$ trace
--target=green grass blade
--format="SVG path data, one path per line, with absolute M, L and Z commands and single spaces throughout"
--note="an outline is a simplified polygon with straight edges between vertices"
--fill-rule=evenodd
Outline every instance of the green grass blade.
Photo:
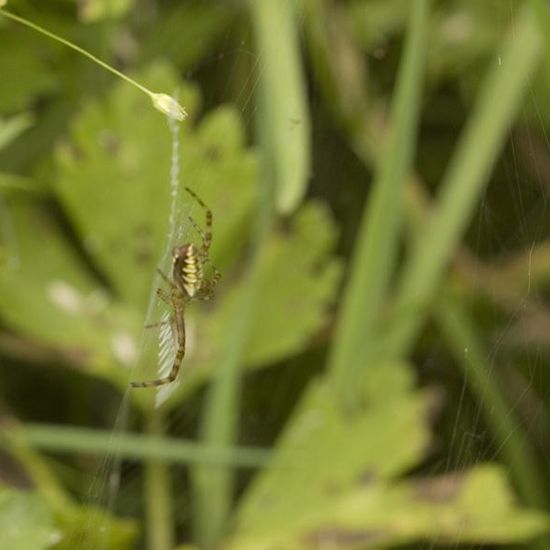
M 174 518 L 171 496 L 169 489 L 171 486 L 169 471 L 167 465 L 154 461 L 146 463 L 144 472 L 145 480 L 144 498 L 146 510 L 146 520 L 147 548 L 154 550 L 170 550 L 173 546 L 173 525 L 172 521 Z
M 261 72 L 262 86 L 269 91 L 269 99 L 263 107 L 263 115 L 266 119 L 267 135 L 276 172 L 276 208 L 281 213 L 286 214 L 295 210 L 305 194 L 310 173 L 310 121 L 307 106 L 305 84 L 300 61 L 300 50 L 298 36 L 296 7 L 293 2 L 274 0 L 250 1 L 249 3 L 259 54 L 259 65 Z
M 412 165 L 416 144 L 416 133 L 420 107 L 426 48 L 427 20 L 430 2 L 422 0 L 411 4 L 410 23 L 398 77 L 397 89 L 392 109 L 391 128 L 385 151 L 380 161 L 371 196 L 365 210 L 351 268 L 350 278 L 345 291 L 334 343 L 329 361 L 329 367 L 332 372 L 342 401 L 349 402 L 356 381 L 354 369 L 357 365 L 357 355 L 366 340 L 372 339 L 376 322 L 379 317 L 382 304 L 387 292 L 388 283 L 396 255 L 402 210 L 403 187 Z
M 64 453 L 77 453 L 95 455 L 106 455 L 115 453 L 122 459 L 141 461 L 152 460 L 169 464 L 220 464 L 234 467 L 253 468 L 263 467 L 269 462 L 270 452 L 261 449 L 234 447 L 236 448 L 211 448 L 199 443 L 178 440 L 157 436 L 126 433 L 112 433 L 111 431 L 85 428 L 78 428 L 47 424 L 28 424 L 15 429 L 16 433 L 22 437 L 28 444 L 40 450 Z
M 547 32 L 550 27 L 550 8 L 545 0 L 531 0 L 531 5 L 539 27 L 539 33 L 541 34 L 544 44 L 545 54 L 543 60 L 543 76 L 546 87 L 546 89 L 550 89 L 550 34 Z
M 227 338 L 225 359 L 220 363 L 207 402 L 203 430 L 204 443 L 217 447 L 230 445 L 235 441 L 239 410 L 240 384 L 240 370 L 259 303 L 259 290 L 263 258 L 262 249 L 270 230 L 275 206 L 287 213 L 295 208 L 304 194 L 309 167 L 309 119 L 306 112 L 303 85 L 298 59 L 296 33 L 290 4 L 267 0 L 263 2 L 251 2 L 250 7 L 262 63 L 262 72 L 260 80 L 261 126 L 261 138 L 266 154 L 266 175 L 254 235 L 254 254 L 248 276 L 247 289 L 235 314 L 235 325 Z M 193 472 L 194 496 L 194 525 L 196 538 L 202 546 L 210 546 L 222 535 L 232 505 L 235 476 L 229 467 L 198 466 Z
M 2 149 L 8 145 L 34 124 L 34 120 L 31 114 L 27 113 L 22 113 L 11 118 L 5 121 L 0 120 L 0 149 Z
M 239 416 L 240 390 L 240 371 L 253 325 L 260 298 L 259 291 L 261 281 L 264 245 L 269 235 L 272 223 L 273 207 L 273 186 L 270 181 L 266 180 L 261 194 L 254 234 L 254 249 L 247 277 L 247 284 L 235 313 L 235 321 L 232 329 L 227 335 L 224 358 L 218 366 L 208 395 L 202 430 L 205 447 L 217 448 L 231 446 L 236 439 Z M 234 494 L 234 473 L 230 467 L 223 465 L 214 466 L 200 465 L 193 470 L 194 510 L 194 523 L 195 535 L 202 547 L 208 547 L 221 536 L 231 509 Z
M 38 489 L 47 500 L 52 508 L 58 513 L 72 509 L 73 503 L 72 499 L 53 473 L 45 460 L 33 447 L 32 443 L 28 441 L 24 433 L 18 426 L 7 424 L 3 430 L 0 430 L 0 447 L 17 460 L 32 482 L 34 487 Z
M 144 475 L 146 520 L 147 548 L 154 550 L 171 550 L 174 545 L 174 521 L 173 498 L 171 493 L 172 483 L 169 465 L 156 459 L 145 462 Z M 148 433 L 156 436 L 164 434 L 164 418 L 159 409 L 152 409 L 147 424 Z
M 481 89 L 473 113 L 464 130 L 442 185 L 431 216 L 415 243 L 412 254 L 404 268 L 396 299 L 394 322 L 384 345 L 386 354 L 396 356 L 405 355 L 409 352 L 441 282 L 448 264 L 476 207 L 477 202 L 490 176 L 491 169 L 498 156 L 537 67 L 541 52 L 541 40 L 536 24 L 529 9 L 523 9 L 519 16 L 499 58 L 491 69 Z

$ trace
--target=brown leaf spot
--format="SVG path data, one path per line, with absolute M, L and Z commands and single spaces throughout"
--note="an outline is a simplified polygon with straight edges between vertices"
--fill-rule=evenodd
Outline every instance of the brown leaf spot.
M 419 480 L 414 483 L 414 492 L 417 498 L 426 501 L 438 503 L 444 503 L 453 500 L 458 494 L 462 488 L 464 481 L 464 476 L 460 474 L 448 474 L 433 478 Z
M 377 481 L 378 477 L 375 471 L 371 470 L 367 470 L 363 472 L 362 472 L 359 478 L 359 482 L 361 486 L 366 487 L 370 486 L 371 485 Z
M 380 531 L 368 530 L 353 530 L 336 526 L 323 528 L 313 532 L 307 535 L 304 540 L 305 544 L 314 548 L 334 547 L 335 548 L 356 547 L 364 545 L 370 545 L 380 542 L 385 539 L 384 533 Z

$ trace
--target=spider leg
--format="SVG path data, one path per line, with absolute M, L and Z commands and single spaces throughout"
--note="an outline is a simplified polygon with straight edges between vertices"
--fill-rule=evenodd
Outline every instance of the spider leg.
M 213 216 L 212 212 L 202 200 L 189 188 L 185 186 L 185 190 L 198 202 L 205 212 L 206 221 L 206 225 L 205 230 L 199 229 L 195 221 L 191 220 L 193 225 L 198 231 L 201 235 L 202 239 L 202 245 L 200 251 L 200 257 L 204 259 L 207 257 L 209 249 L 211 244 L 212 238 L 212 232 Z
M 213 276 L 209 279 L 203 279 L 201 285 L 201 295 L 205 300 L 209 300 L 214 294 L 215 289 L 221 278 L 221 274 L 219 270 L 210 262 L 209 258 L 205 258 L 205 263 L 208 263 L 211 267 L 213 271 Z
M 169 323 L 167 322 L 169 321 L 159 321 L 161 322 L 152 323 L 144 325 L 144 328 L 147 329 L 155 328 L 159 327 L 164 326 Z
M 212 284 L 214 288 L 219 282 L 221 278 L 221 273 L 211 262 L 207 262 L 211 265 L 213 271 L 213 275 L 211 280 Z
M 173 303 L 171 298 L 162 288 L 158 288 L 156 292 L 157 297 L 167 304 L 172 305 Z M 166 325 L 169 321 L 161 321 L 159 322 L 153 323 L 145 325 L 144 326 L 145 329 L 153 328 L 162 326 Z
M 162 288 L 158 288 L 156 292 L 157 297 L 167 304 L 172 306 L 172 300 L 169 294 L 166 293 Z
M 206 234 L 205 233 L 192 216 L 188 216 L 188 219 L 197 233 L 201 236 L 202 241 L 204 242 L 206 238 Z
M 183 317 L 183 305 L 174 304 L 175 308 L 175 316 L 176 330 L 178 342 L 178 346 L 172 367 L 170 373 L 165 377 L 146 381 L 136 382 L 130 382 L 130 386 L 134 388 L 139 388 L 156 387 L 171 383 L 175 380 L 179 372 L 183 359 L 185 355 L 186 341 L 185 323 Z
M 162 327 L 171 324 L 171 320 L 170 319 L 166 319 L 161 321 L 144 325 L 145 330 L 146 329 L 150 329 L 153 328 Z

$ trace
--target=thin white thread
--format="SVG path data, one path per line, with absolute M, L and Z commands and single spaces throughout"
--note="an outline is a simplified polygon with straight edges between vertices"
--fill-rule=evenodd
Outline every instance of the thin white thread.
M 86 540 L 86 531 L 101 520 L 100 533 L 97 544 L 94 548 L 103 549 L 107 548 L 108 533 L 110 526 L 109 522 L 102 519 L 99 506 L 104 503 L 105 510 L 113 510 L 115 499 L 120 487 L 121 458 L 118 447 L 113 441 L 112 450 L 102 461 L 88 491 L 87 501 L 98 506 L 97 511 L 91 512 L 86 521 L 86 527 L 78 537 L 77 547 L 82 549 L 91 548 L 90 539 Z M 171 117 L 168 122 L 172 138 L 172 144 L 170 174 L 170 192 L 169 231 L 160 264 L 163 268 L 168 263 L 176 234 L 179 217 L 178 204 L 180 169 L 179 146 L 179 125 L 177 120 Z M 128 424 L 127 416 L 129 409 L 129 395 L 130 387 L 128 386 L 123 398 L 118 416 L 113 427 L 113 434 L 121 433 Z M 154 278 L 146 314 L 146 324 L 152 320 L 153 312 L 158 302 L 156 290 L 160 285 L 160 277 L 157 272 Z M 157 408 L 166 401 L 178 384 L 171 384 L 158 388 L 155 398 L 155 407 Z M 138 357 L 144 357 L 146 345 L 146 328 L 142 332 Z M 167 359 L 170 352 L 168 346 L 164 352 L 159 340 L 159 353 L 167 354 Z M 159 370 L 163 363 L 159 362 Z M 175 93 L 176 101 L 179 94 Z
M 179 192 L 180 164 L 179 149 L 180 145 L 179 136 L 179 123 L 175 118 L 171 117 L 169 120 L 169 125 L 172 137 L 172 148 L 170 172 L 171 203 L 170 207 L 169 226 L 169 235 L 167 241 L 168 246 L 165 254 L 169 253 L 169 252 L 176 229 L 176 221 L 177 197 Z M 176 90 L 174 99 L 178 100 L 179 95 Z
M 168 122 L 172 138 L 172 146 L 170 172 L 170 187 L 171 193 L 170 198 L 169 231 L 161 265 L 165 266 L 170 257 L 175 240 L 180 237 L 177 233 L 177 222 L 179 218 L 178 205 L 178 199 L 180 188 L 180 156 L 179 123 L 176 118 L 170 117 Z M 158 335 L 158 370 L 160 378 L 168 374 L 172 367 L 175 359 L 177 337 L 171 324 L 169 314 L 164 312 L 162 318 L 161 325 Z M 160 407 L 169 397 L 178 385 L 176 380 L 170 384 L 156 388 L 155 407 Z M 154 305 L 157 297 L 153 294 L 150 301 L 150 310 Z M 177 90 L 174 94 L 174 99 L 178 102 L 179 94 Z

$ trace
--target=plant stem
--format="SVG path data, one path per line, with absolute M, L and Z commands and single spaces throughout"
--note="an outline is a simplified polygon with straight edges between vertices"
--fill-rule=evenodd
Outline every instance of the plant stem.
M 374 340 L 374 330 L 380 317 L 397 251 L 400 222 L 402 215 L 402 189 L 411 170 L 416 144 L 416 133 L 421 101 L 421 93 L 426 53 L 427 20 L 429 11 L 429 1 L 419 0 L 411 5 L 410 23 L 399 72 L 397 87 L 392 107 L 391 130 L 384 153 L 380 161 L 372 192 L 364 211 L 361 227 L 352 262 L 349 280 L 345 290 L 334 342 L 329 359 L 329 368 L 335 381 L 335 386 L 342 405 L 348 407 L 356 400 L 356 391 L 361 385 L 356 378 L 363 367 L 358 360 L 358 355 L 365 342 Z
M 0 7 L 0 13 L 7 17 L 40 33 L 76 51 L 135 87 L 150 97 L 153 104 L 154 108 L 173 119 L 180 121 L 184 120 L 187 116 L 186 110 L 175 100 L 167 94 L 153 92 L 134 80 L 98 58 L 86 50 L 36 24 L 31 22 Z
M 0 433 L 0 445 L 6 449 L 22 464 L 25 470 L 35 485 L 45 497 L 53 508 L 59 513 L 63 513 L 73 508 L 73 503 L 51 471 L 44 460 L 31 446 L 29 442 L 22 433 L 19 425 L 14 424 L 9 428 L 4 428 Z
M 254 232 L 254 250 L 245 288 L 235 311 L 235 321 L 233 330 L 227 335 L 226 352 L 224 360 L 219 364 L 217 374 L 213 382 L 208 396 L 203 425 L 204 443 L 207 447 L 217 448 L 233 445 L 236 438 L 239 413 L 240 393 L 240 369 L 259 303 L 259 295 L 263 271 L 265 242 L 270 233 L 274 209 L 274 182 L 268 180 L 266 174 Z M 194 522 L 196 537 L 202 548 L 210 548 L 219 538 L 225 529 L 233 499 L 234 473 L 228 466 L 220 465 L 215 466 L 201 465 L 193 471 L 194 497 Z
M 34 30 L 70 48 L 93 61 L 95 63 L 119 77 L 137 88 L 151 97 L 155 94 L 134 80 L 79 46 L 63 38 L 24 18 L 4 9 L 0 9 L 0 14 Z
M 147 462 L 145 466 L 145 493 L 148 548 L 152 550 L 170 550 L 173 546 L 173 512 L 169 466 L 162 462 L 154 459 Z M 164 420 L 160 409 L 153 408 L 148 419 L 147 428 L 148 433 L 158 436 L 164 434 Z
M 390 357 L 402 357 L 408 355 L 422 326 L 434 298 L 440 287 L 449 262 L 476 207 L 477 201 L 487 182 L 493 165 L 500 151 L 540 59 L 542 51 L 540 36 L 531 12 L 524 7 L 514 27 L 514 33 L 505 44 L 499 63 L 495 62 L 482 87 L 473 113 L 463 133 L 441 186 L 439 195 L 425 227 L 415 241 L 411 255 L 403 270 L 395 302 L 393 322 L 383 344 L 382 355 Z
M 224 358 L 217 367 L 217 371 L 208 395 L 202 428 L 204 441 L 208 445 L 216 447 L 233 445 L 236 438 L 240 404 L 240 371 L 257 311 L 260 306 L 260 293 L 262 281 L 265 251 L 265 243 L 269 236 L 274 219 L 276 191 L 281 185 L 284 172 L 279 165 L 282 159 L 273 140 L 277 132 L 271 126 L 274 120 L 264 114 L 274 108 L 267 108 L 266 103 L 272 101 L 266 79 L 260 78 L 259 123 L 260 140 L 265 151 L 263 177 L 253 236 L 253 252 L 243 291 L 234 312 L 235 321 L 232 329 L 227 335 Z M 195 537 L 201 548 L 210 548 L 220 539 L 227 524 L 234 496 L 234 472 L 227 467 L 198 466 L 193 472 Z M 281 100 L 281 96 L 276 96 L 275 100 Z
M 112 453 L 114 447 L 121 459 L 138 460 L 149 460 L 153 458 L 160 462 L 187 465 L 191 463 L 221 464 L 234 467 L 256 468 L 264 466 L 270 461 L 270 453 L 261 449 L 247 448 L 214 448 L 188 441 L 181 441 L 155 435 L 148 435 L 125 433 L 113 433 L 109 431 L 44 424 L 28 424 L 16 428 L 23 439 L 36 448 L 49 451 L 101 455 Z

